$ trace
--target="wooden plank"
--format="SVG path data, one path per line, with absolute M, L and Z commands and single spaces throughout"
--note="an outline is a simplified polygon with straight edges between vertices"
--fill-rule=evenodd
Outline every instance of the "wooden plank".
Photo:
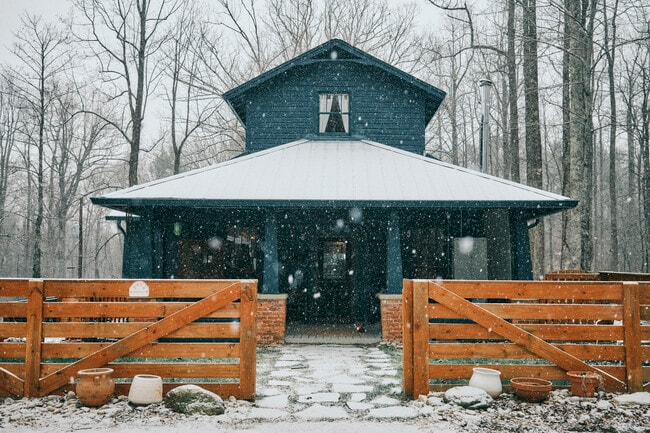
M 18 358 L 23 359 L 25 355 L 25 343 L 13 342 L 0 342 L 0 359 L 5 358 L 3 359 L 12 358 Z
M 153 300 L 149 302 L 49 302 L 44 305 L 44 316 L 50 318 L 142 318 L 156 320 L 159 318 L 172 314 L 192 304 L 192 302 L 162 302 Z M 239 304 L 233 303 L 205 317 L 216 318 L 239 318 Z
M 203 382 L 192 381 L 191 383 L 209 391 L 214 392 L 225 400 L 230 396 L 234 396 L 239 399 L 239 383 L 225 383 Z M 118 395 L 128 395 L 131 383 L 117 383 L 115 389 L 115 393 Z M 181 382 L 169 383 L 163 383 L 163 394 L 167 394 L 172 389 L 189 383 L 187 382 Z
M 0 322 L 0 338 L 4 339 L 11 337 L 24 338 L 27 332 L 27 322 Z
M 582 342 L 589 341 L 607 341 L 624 340 L 624 327 L 620 325 L 592 325 L 538 324 L 517 324 L 516 326 L 527 332 L 545 340 Z M 478 324 L 465 324 L 431 323 L 429 326 L 430 338 L 436 340 L 500 340 L 504 338 L 497 334 L 494 329 L 488 329 Z
M 423 280 L 415 280 L 413 283 L 413 376 L 413 398 L 416 399 L 421 395 L 429 395 L 429 376 L 427 367 L 429 363 L 428 352 L 429 333 L 427 308 L 428 302 L 428 292 L 427 281 Z
M 622 288 L 619 283 L 605 282 L 568 282 L 546 281 L 479 281 L 445 280 L 442 283 L 447 289 L 464 298 L 478 298 L 524 300 L 553 299 L 564 300 L 568 299 L 579 300 L 622 301 Z
M 0 297 L 17 297 L 26 298 L 29 293 L 29 279 L 6 279 L 2 278 L 0 281 Z
M 534 303 L 510 303 L 506 304 L 496 303 L 474 303 L 504 319 L 527 320 L 536 320 L 559 321 L 569 322 L 573 320 L 588 320 L 592 321 L 599 320 L 622 320 L 623 316 L 623 306 L 614 304 L 556 304 Z M 438 304 L 431 304 L 429 307 L 429 315 L 433 318 L 454 318 L 459 317 L 457 313 L 442 305 Z
M 138 374 L 152 374 L 167 378 L 238 378 L 240 369 L 239 363 L 139 363 L 121 362 L 119 363 L 110 363 L 105 366 L 114 369 L 113 378 L 132 378 Z M 46 374 L 51 374 L 63 368 L 67 364 L 54 363 L 52 364 L 44 364 L 43 371 Z
M 45 291 L 46 296 L 61 298 L 67 297 L 76 298 L 129 298 L 129 289 L 136 280 L 121 280 L 46 280 Z M 149 288 L 149 297 L 131 299 L 173 298 L 178 300 L 182 298 L 200 299 L 239 282 L 239 280 L 163 280 L 147 279 L 146 283 Z
M 0 299 L 0 318 L 22 318 L 26 317 L 27 313 L 27 303 L 23 302 L 1 301 Z
M 44 377 L 40 383 L 40 395 L 44 395 L 64 385 L 71 377 L 75 377 L 78 371 L 83 369 L 100 367 L 145 345 L 165 336 L 197 319 L 234 301 L 239 298 L 241 283 L 233 283 L 196 303 L 153 324 L 147 326 L 121 340 L 59 370 Z
M 43 291 L 43 280 L 29 280 L 29 286 L 28 307 L 26 337 L 25 352 L 25 373 L 24 396 L 28 398 L 34 398 L 39 396 L 38 389 L 40 376 L 41 358 L 41 346 L 43 339 L 43 302 L 44 298 Z
M 641 355 L 641 320 L 639 303 L 640 299 L 640 289 L 638 283 L 632 282 L 623 282 L 624 296 L 624 317 L 623 322 L 625 330 L 625 336 L 624 345 L 626 352 L 625 363 L 627 370 L 627 375 L 628 391 L 632 393 L 643 391 L 643 359 Z
M 240 345 L 241 355 L 239 368 L 240 388 L 240 398 L 252 401 L 255 397 L 256 383 L 256 320 L 257 296 L 257 285 L 256 281 L 248 281 L 242 281 L 241 290 L 241 309 Z
M 229 358 L 238 359 L 240 356 L 239 343 L 194 343 L 190 344 L 182 343 L 164 343 L 154 342 L 139 348 L 123 357 L 128 358 L 161 358 L 208 359 Z M 44 343 L 43 346 L 42 355 L 44 359 L 51 358 L 82 358 L 110 345 L 112 343 L 102 343 L 65 342 L 52 344 Z
M 613 391 L 626 391 L 625 383 L 601 369 L 590 365 L 534 335 L 527 332 L 455 294 L 436 282 L 429 281 L 429 296 L 436 301 L 443 304 L 488 329 L 514 342 L 523 346 L 528 350 L 568 371 L 575 370 L 596 372 L 603 377 L 606 389 Z
M 5 391 L 11 395 L 16 397 L 20 397 L 24 396 L 24 380 L 19 377 L 11 372 L 1 367 L 0 368 L 0 389 Z
M 127 323 L 113 322 L 82 322 L 50 323 L 46 322 L 43 326 L 44 337 L 58 338 L 113 339 L 122 338 L 132 334 L 137 331 L 156 322 L 131 322 Z M 167 335 L 166 338 L 225 338 L 234 339 L 239 337 L 239 331 L 240 323 L 236 322 L 229 323 L 191 323 L 182 328 Z
M 413 341 L 413 280 L 407 280 L 403 280 L 402 299 L 402 346 L 403 344 L 402 363 L 403 389 L 405 396 L 414 397 L 413 388 L 413 356 L 414 352 Z
M 513 377 L 536 377 L 556 381 L 567 381 L 566 370 L 553 365 L 511 364 L 504 364 L 482 363 L 480 364 L 430 364 L 429 373 L 430 377 L 440 380 L 468 380 L 471 376 L 473 367 L 482 367 L 494 369 L 500 371 L 502 380 L 507 380 Z M 607 374 L 617 378 L 622 381 L 625 375 L 625 368 L 621 366 L 603 366 L 603 370 L 607 371 Z
M 483 358 L 494 359 L 539 359 L 539 357 L 517 344 L 506 342 L 496 343 L 482 342 L 481 344 L 463 343 L 429 343 L 429 357 L 432 359 L 479 359 Z M 555 346 L 583 360 L 598 360 L 621 361 L 625 360 L 625 349 L 623 345 L 607 344 L 555 344 Z

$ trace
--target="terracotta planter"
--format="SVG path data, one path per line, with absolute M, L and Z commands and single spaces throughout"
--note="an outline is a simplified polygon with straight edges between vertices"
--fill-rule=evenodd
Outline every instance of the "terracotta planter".
M 536 378 L 517 377 L 519 378 L 512 378 L 510 381 L 511 386 L 515 394 L 521 399 L 528 402 L 541 402 L 547 398 L 552 388 L 552 383 L 547 380 Z
M 496 398 L 501 394 L 502 390 L 501 377 L 500 379 L 501 372 L 490 368 L 474 367 L 472 376 L 469 381 L 469 386 L 485 390 L 491 397 Z
M 602 378 L 599 374 L 591 372 L 581 371 L 570 371 L 566 373 L 570 382 L 572 395 L 583 397 L 594 397 L 596 388 L 600 385 Z
M 115 388 L 115 384 L 112 377 L 113 369 L 109 368 L 92 368 L 78 371 L 79 380 L 76 385 L 76 393 L 79 400 L 84 406 L 100 406 L 108 402 L 114 393 Z

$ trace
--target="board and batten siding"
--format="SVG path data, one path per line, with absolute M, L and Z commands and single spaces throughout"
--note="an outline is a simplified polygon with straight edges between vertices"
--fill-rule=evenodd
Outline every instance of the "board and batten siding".
M 250 98 L 246 107 L 247 151 L 254 152 L 301 139 L 321 137 L 336 138 L 337 134 L 318 134 L 319 93 L 346 93 L 350 95 L 350 134 L 341 134 L 340 138 L 361 138 L 375 141 L 419 154 L 423 154 L 425 142 L 425 96 L 422 91 L 376 68 L 352 61 L 343 60 L 339 61 L 324 61 L 294 68 L 259 86 Z

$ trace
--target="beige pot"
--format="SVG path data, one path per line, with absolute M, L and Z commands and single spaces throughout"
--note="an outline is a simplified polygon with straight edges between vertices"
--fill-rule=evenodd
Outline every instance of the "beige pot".
M 138 405 L 144 405 L 156 403 L 160 403 L 163 398 L 163 383 L 160 376 L 145 374 L 141 374 L 134 377 L 129 390 L 128 399 L 130 403 Z
M 501 372 L 490 368 L 475 367 L 473 369 L 473 373 L 469 381 L 469 386 L 485 390 L 491 397 L 496 398 L 502 393 Z

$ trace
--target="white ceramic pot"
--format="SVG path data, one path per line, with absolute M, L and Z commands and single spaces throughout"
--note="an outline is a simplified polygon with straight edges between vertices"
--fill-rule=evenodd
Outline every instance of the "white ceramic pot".
M 499 396 L 502 392 L 501 374 L 500 371 L 492 369 L 479 367 L 475 367 L 469 382 L 469 386 L 485 390 L 491 397 L 495 398 Z
M 144 405 L 156 403 L 160 403 L 162 401 L 163 393 L 163 384 L 160 376 L 144 374 L 141 374 L 134 377 L 129 390 L 128 399 L 130 403 L 138 405 Z

